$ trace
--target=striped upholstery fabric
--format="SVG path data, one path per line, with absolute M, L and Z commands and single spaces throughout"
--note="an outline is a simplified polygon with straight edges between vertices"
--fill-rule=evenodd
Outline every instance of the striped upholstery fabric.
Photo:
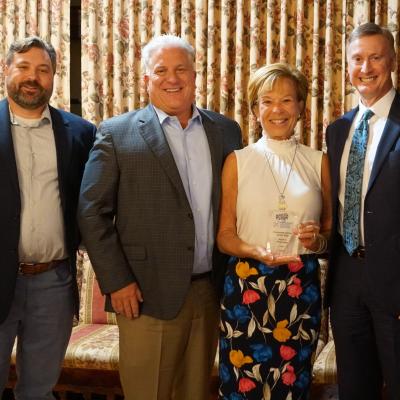
M 119 351 L 118 328 L 116 325 L 99 324 L 78 324 L 73 330 L 63 365 L 64 368 L 76 368 L 102 370 L 118 370 Z
M 94 370 L 118 370 L 119 350 L 119 335 L 115 315 L 116 314 L 104 312 L 104 297 L 101 293 L 90 261 L 86 252 L 80 252 L 77 265 L 78 284 L 80 288 L 80 300 L 79 321 L 78 325 L 74 327 L 69 343 L 63 365 L 64 368 L 76 368 Z
M 321 330 L 317 347 L 316 357 L 313 368 L 313 384 L 333 384 L 337 382 L 336 362 L 335 349 L 329 319 L 329 313 L 327 309 L 322 310 L 321 326 Z M 324 301 L 325 291 L 325 286 L 328 264 L 326 260 L 320 260 L 321 284 L 322 298 Z
M 330 340 L 325 346 L 321 352 L 318 356 L 314 364 L 313 371 L 313 383 L 320 384 L 332 384 L 337 382 L 336 357 L 335 352 L 335 348 L 333 340 Z
M 65 358 L 63 364 L 63 368 L 76 368 L 98 370 L 118 370 L 119 352 L 119 334 L 117 325 L 97 324 L 79 324 L 73 328 L 72 334 L 68 346 Z M 16 341 L 14 344 L 11 360 L 11 365 L 15 365 L 16 359 Z
M 81 324 L 111 324 L 116 325 L 115 313 L 108 313 L 104 311 L 104 297 L 101 293 L 89 258 L 86 252 L 82 253 L 81 254 L 77 265 L 80 288 L 80 299 L 79 322 Z

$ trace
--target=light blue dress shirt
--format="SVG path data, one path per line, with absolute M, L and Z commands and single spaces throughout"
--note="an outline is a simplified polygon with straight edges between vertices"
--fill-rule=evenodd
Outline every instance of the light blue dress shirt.
M 197 274 L 210 271 L 212 267 L 212 253 L 214 244 L 213 221 L 213 214 L 211 201 L 212 185 L 212 170 L 210 150 L 207 138 L 202 123 L 201 115 L 195 105 L 193 109 L 192 117 L 189 119 L 187 127 L 183 129 L 177 117 L 169 115 L 157 108 L 153 106 L 159 119 L 161 125 L 165 134 L 176 164 L 193 214 L 195 226 L 195 242 L 193 274 Z

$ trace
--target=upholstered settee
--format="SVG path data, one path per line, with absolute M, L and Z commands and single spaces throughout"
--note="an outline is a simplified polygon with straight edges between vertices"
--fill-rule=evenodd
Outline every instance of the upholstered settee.
M 332 335 L 331 327 L 330 327 L 328 310 L 323 310 L 321 322 L 321 330 L 315 359 L 313 369 L 313 384 L 318 385 L 335 384 L 337 381 L 335 348 Z M 323 300 L 325 295 L 325 286 L 328 264 L 326 260 L 320 260 L 321 282 L 322 294 Z
M 61 398 L 66 398 L 66 392 L 82 393 L 85 399 L 90 399 L 92 394 L 99 394 L 106 395 L 107 400 L 113 400 L 122 395 L 118 371 L 119 350 L 118 339 L 118 330 L 114 314 L 103 312 L 104 299 L 100 292 L 90 261 L 86 253 L 82 252 L 79 255 L 77 264 L 78 280 L 80 291 L 80 304 L 79 321 L 73 329 L 72 335 L 67 350 L 59 382 L 55 388 Z M 336 383 L 336 362 L 334 345 L 329 327 L 327 309 L 322 314 L 322 324 L 317 349 L 313 372 L 313 385 L 319 385 Z M 15 345 L 14 347 L 8 387 L 12 387 L 15 382 Z M 323 296 L 327 269 L 327 262 L 321 259 L 321 281 Z M 212 382 L 213 393 L 217 393 L 218 381 L 218 367 L 216 362 Z M 216 398 L 213 394 L 210 398 Z
M 114 314 L 103 312 L 104 300 L 101 294 L 91 265 L 86 253 L 80 252 L 77 263 L 77 274 L 80 291 L 80 301 L 79 322 L 74 326 L 67 350 L 60 378 L 55 388 L 60 398 L 66 398 L 67 392 L 81 393 L 85 399 L 90 399 L 92 394 L 106 395 L 107 400 L 113 400 L 122 395 L 122 391 L 118 371 L 119 350 L 118 339 L 118 330 Z M 14 345 L 8 387 L 13 387 L 16 379 L 15 372 L 15 347 Z

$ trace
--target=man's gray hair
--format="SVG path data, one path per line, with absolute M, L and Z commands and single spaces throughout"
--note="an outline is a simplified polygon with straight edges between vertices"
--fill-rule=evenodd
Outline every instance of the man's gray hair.
M 143 47 L 142 52 L 142 64 L 143 72 L 147 74 L 150 72 L 150 67 L 151 59 L 154 53 L 164 47 L 168 48 L 172 47 L 175 48 L 179 48 L 187 52 L 188 55 L 194 64 L 195 61 L 195 50 L 190 44 L 180 37 L 172 34 L 165 34 L 153 38 Z
M 15 53 L 23 53 L 27 52 L 32 48 L 37 48 L 45 50 L 48 54 L 50 58 L 52 66 L 53 71 L 54 75 L 56 71 L 57 59 L 56 52 L 53 46 L 39 37 L 35 36 L 30 36 L 12 43 L 7 53 L 5 61 L 7 66 L 10 66 L 13 60 Z
M 395 47 L 394 38 L 392 34 L 388 28 L 380 26 L 372 22 L 367 22 L 355 28 L 351 33 L 348 39 L 347 44 L 347 48 L 354 41 L 360 38 L 368 36 L 379 35 L 385 37 L 388 43 L 389 48 L 392 57 L 395 57 Z

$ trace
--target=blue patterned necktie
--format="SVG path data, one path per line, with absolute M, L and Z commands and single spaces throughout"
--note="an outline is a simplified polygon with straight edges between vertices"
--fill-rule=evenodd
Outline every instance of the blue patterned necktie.
M 344 212 L 343 223 L 343 239 L 344 245 L 350 255 L 356 250 L 359 245 L 361 194 L 365 156 L 367 147 L 369 126 L 368 121 L 374 115 L 373 111 L 367 109 L 363 115 L 358 125 L 355 129 L 351 145 L 348 161 L 345 186 Z

